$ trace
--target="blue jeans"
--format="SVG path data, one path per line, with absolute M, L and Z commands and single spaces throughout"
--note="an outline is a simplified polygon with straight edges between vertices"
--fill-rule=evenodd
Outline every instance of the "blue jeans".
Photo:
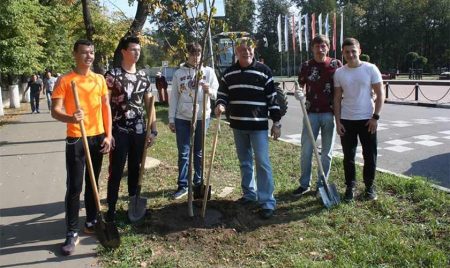
M 272 175 L 272 170 L 269 155 L 269 151 L 268 130 L 243 130 L 233 129 L 234 139 L 236 146 L 236 150 L 240 164 L 241 177 L 242 177 L 241 185 L 243 192 L 243 197 L 250 200 L 257 200 L 263 209 L 275 209 L 276 205 L 276 201 L 273 195 L 274 189 L 274 181 Z M 253 151 L 254 151 L 256 170 L 256 186 L 255 181 L 253 163 Z
M 308 115 L 315 141 L 316 140 L 320 129 L 321 133 L 321 140 L 322 144 L 321 157 L 321 162 L 326 176 L 328 177 L 330 169 L 332 157 L 332 153 L 335 136 L 335 125 L 333 113 L 309 113 Z M 303 127 L 301 139 L 301 170 L 300 185 L 302 188 L 306 188 L 310 187 L 311 179 L 312 160 L 313 152 L 313 145 L 307 131 L 306 123 L 305 117 L 303 120 Z M 318 170 L 318 178 L 317 187 L 321 187 L 323 185 L 321 173 Z
M 32 112 L 39 112 L 39 102 L 40 92 L 31 92 L 30 95 L 30 103 Z
M 48 108 L 51 112 L 51 107 L 52 99 L 51 101 L 52 92 L 48 91 L 46 91 L 46 96 L 48 107 Z
M 189 165 L 190 143 L 190 130 L 191 122 L 187 120 L 175 119 L 176 137 L 177 146 L 178 150 L 178 166 L 179 170 L 178 181 L 178 188 L 184 188 L 188 186 L 188 169 Z M 194 170 L 195 172 L 193 178 L 193 182 L 194 186 L 199 186 L 202 182 L 202 171 L 201 167 L 202 157 L 202 120 L 197 120 L 195 132 L 194 145 L 193 147 L 194 151 L 194 160 L 193 158 Z M 206 130 L 209 125 L 209 119 L 206 119 Z

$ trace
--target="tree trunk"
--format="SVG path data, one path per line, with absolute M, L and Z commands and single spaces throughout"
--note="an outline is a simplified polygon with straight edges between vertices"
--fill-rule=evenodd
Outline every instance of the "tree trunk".
M 144 0 L 137 0 L 138 4 L 136 12 L 135 17 L 130 27 L 126 33 L 122 38 L 123 38 L 134 35 L 140 35 L 149 13 L 149 5 L 148 1 Z M 119 46 L 119 44 L 118 44 L 115 50 L 113 62 L 113 67 L 118 67 L 121 65 L 122 57 Z
M 85 26 L 86 32 L 86 38 L 91 41 L 93 41 L 93 36 L 95 32 L 94 25 L 93 27 L 92 19 L 89 6 L 91 1 L 89 0 L 82 0 L 82 6 L 83 18 Z M 104 73 L 104 69 L 102 67 L 100 63 L 102 58 L 100 53 L 96 52 L 95 54 L 95 58 L 93 64 L 93 66 L 94 72 L 102 74 Z

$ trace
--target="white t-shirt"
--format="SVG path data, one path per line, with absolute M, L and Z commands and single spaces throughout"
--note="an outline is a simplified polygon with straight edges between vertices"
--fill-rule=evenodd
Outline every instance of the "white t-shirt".
M 381 73 L 375 65 L 367 62 L 363 62 L 360 66 L 355 68 L 351 68 L 346 65 L 336 70 L 334 77 L 334 87 L 341 87 L 343 92 L 343 98 L 341 102 L 341 119 L 354 120 L 364 120 L 372 118 L 374 107 L 373 94 L 372 85 L 382 82 Z

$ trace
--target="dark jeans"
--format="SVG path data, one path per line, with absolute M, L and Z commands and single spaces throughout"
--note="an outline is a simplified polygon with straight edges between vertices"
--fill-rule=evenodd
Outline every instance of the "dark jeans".
M 32 112 L 39 112 L 39 96 L 40 96 L 39 92 L 30 92 L 30 103 Z
M 110 161 L 109 168 L 109 175 L 107 196 L 107 200 L 110 212 L 114 212 L 118 198 L 118 194 L 125 163 L 128 156 L 128 193 L 130 197 L 136 195 L 141 159 L 145 143 L 146 133 L 140 134 L 130 133 L 122 132 L 124 131 L 113 130 L 113 136 L 115 140 L 115 148 L 110 153 L 109 157 Z
M 78 233 L 79 229 L 78 224 L 79 218 L 80 198 L 83 182 L 83 174 L 84 172 L 85 188 L 85 194 L 84 199 L 86 211 L 86 221 L 90 222 L 96 218 L 97 211 L 91 183 L 89 177 L 89 173 L 86 165 L 86 161 L 82 138 L 77 138 L 67 137 L 66 144 L 66 150 L 67 188 L 65 200 L 66 212 L 66 220 L 67 232 L 73 231 Z M 100 152 L 102 143 L 105 136 L 104 134 L 88 137 L 88 143 L 96 182 L 98 187 L 98 180 L 102 164 L 103 154 Z
M 375 174 L 377 157 L 377 137 L 376 133 L 372 134 L 368 131 L 366 124 L 369 120 L 346 120 L 340 119 L 345 129 L 345 134 L 341 138 L 341 142 L 344 155 L 344 161 L 343 159 L 345 178 L 347 187 L 356 187 L 355 166 L 355 157 L 357 145 L 357 139 L 358 135 L 362 146 L 362 151 L 364 160 L 363 177 L 366 187 L 372 187 L 375 178 Z

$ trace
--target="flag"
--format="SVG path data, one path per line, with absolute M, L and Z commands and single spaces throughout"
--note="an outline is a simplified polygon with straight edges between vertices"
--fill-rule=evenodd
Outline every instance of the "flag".
M 299 46 L 299 51 L 302 52 L 302 22 L 303 16 L 300 14 L 299 16 L 298 29 Z
M 322 13 L 320 13 L 318 17 L 318 22 L 319 34 L 322 35 Z
M 277 27 L 278 41 L 278 52 L 282 52 L 282 39 L 281 35 L 282 37 L 281 28 L 281 13 L 278 17 Z
M 308 19 L 308 14 L 305 14 L 305 29 L 304 33 L 305 39 L 305 46 L 307 53 L 309 50 L 309 41 L 308 37 L 309 33 L 309 29 L 308 26 L 309 28 Z
M 333 29 L 332 46 L 332 50 L 336 51 L 336 36 L 337 38 L 336 31 L 336 14 L 334 11 L 333 16 Z
M 285 52 L 288 52 L 289 47 L 288 38 L 288 16 L 285 16 L 285 25 L 284 29 L 285 35 L 284 34 L 285 44 Z
M 341 49 L 342 51 L 343 37 L 343 12 L 341 12 L 340 16 L 341 20 L 340 37 L 340 43 Z
M 329 15 L 327 12 L 325 22 L 325 34 L 329 39 Z
M 294 54 L 295 54 L 296 46 L 296 38 L 295 23 L 295 18 L 293 14 L 292 17 L 292 42 Z
M 314 12 L 311 16 L 311 38 L 314 38 L 316 34 L 315 27 L 316 20 L 315 18 L 315 14 Z

